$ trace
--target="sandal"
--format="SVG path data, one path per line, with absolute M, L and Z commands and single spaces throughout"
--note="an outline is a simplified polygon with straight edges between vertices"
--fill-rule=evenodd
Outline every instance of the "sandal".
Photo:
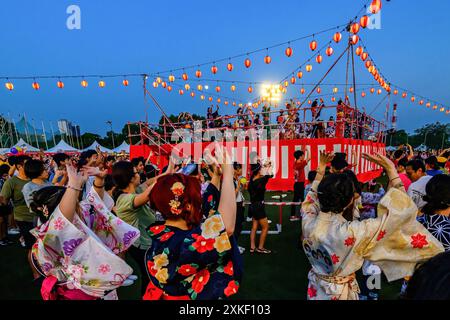
M 261 248 L 263 249 L 258 248 L 257 247 L 256 252 L 263 254 L 270 254 L 271 252 L 272 251 L 264 248 Z
M 256 249 L 254 248 L 250 248 L 249 252 L 252 253 L 254 253 Z

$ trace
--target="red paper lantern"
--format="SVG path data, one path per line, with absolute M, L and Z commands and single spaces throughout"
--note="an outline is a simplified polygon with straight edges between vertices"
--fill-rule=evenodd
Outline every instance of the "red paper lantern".
M 201 70 L 197 70 L 195 74 L 197 78 L 199 78 L 203 75 L 202 74 Z
M 166 88 L 167 86 L 167 84 L 164 80 L 161 84 L 163 88 Z
M 411 102 L 415 102 L 415 98 L 416 99 L 413 95 L 411 98 Z
M 248 88 L 248 92 L 251 93 L 253 92 L 253 90 L 252 86 L 249 86 Z
M 367 68 L 368 68 L 372 65 L 371 60 L 370 62 L 369 60 L 365 62 L 366 69 Z
M 81 84 L 83 87 L 87 87 L 88 86 L 88 82 L 86 80 L 82 80 L 81 83 Z
M 326 50 L 326 52 L 327 56 L 331 56 L 332 55 L 334 51 L 332 47 L 328 47 Z
M 297 73 L 297 76 L 300 80 L 303 76 L 303 73 L 304 72 L 300 71 Z
M 333 40 L 337 43 L 341 41 L 340 40 L 342 39 L 342 34 L 340 32 L 336 32 L 333 36 Z
M 361 57 L 361 60 L 364 61 L 368 58 L 368 53 L 367 52 L 363 52 L 360 57 Z
M 251 60 L 248 58 L 246 58 L 244 62 L 245 67 L 248 68 L 251 66 Z
M 303 87 L 300 89 L 300 93 L 303 94 L 305 93 L 305 89 Z
M 319 87 L 317 87 L 316 91 L 319 95 L 321 92 L 321 88 Z
M 57 87 L 61 89 L 64 88 L 64 83 L 63 82 L 59 80 L 57 83 Z
M 376 91 L 375 90 L 374 88 L 371 88 L 370 91 L 372 94 Z
M 189 80 L 188 79 L 188 75 L 185 73 L 182 74 L 182 79 L 185 81 Z
M 402 95 L 402 98 L 406 98 L 407 97 L 407 93 L 405 91 Z
M 190 95 L 192 96 L 190 97 L 194 97 L 195 95 L 194 91 L 191 91 Z
M 215 65 L 214 64 L 211 68 L 211 72 L 214 74 L 216 74 L 218 70 L 217 66 Z
M 271 57 L 268 55 L 266 55 L 264 59 L 264 61 L 266 64 L 270 64 L 271 62 Z
M 377 91 L 377 94 L 381 94 L 382 92 L 381 88 L 380 90 L 379 88 Z
M 362 28 L 366 28 L 368 26 L 369 22 L 369 17 L 366 15 L 365 15 L 361 17 L 360 20 L 360 25 Z
M 170 86 L 171 85 L 167 86 L 167 89 L 169 92 L 172 91 L 172 87 Z
M 39 90 L 40 86 L 38 82 L 33 82 L 32 85 L 33 89 L 38 90 Z
M 129 81 L 126 79 L 125 78 L 122 82 L 124 86 L 128 86 L 129 85 Z
M 210 102 L 214 100 L 212 99 L 214 98 L 210 97 L 208 99 Z
M 350 93 L 353 93 L 354 92 L 354 88 L 352 87 L 350 87 L 349 90 Z
M 428 106 L 428 109 L 431 105 L 431 103 L 429 101 L 426 105 L 427 108 Z
M 323 58 L 320 54 L 317 56 L 316 57 L 316 62 L 319 64 L 322 62 Z
M 309 46 L 312 51 L 315 51 L 317 48 L 317 41 L 313 40 L 314 41 L 311 41 Z
M 366 95 L 365 91 L 364 93 L 363 91 L 361 94 L 362 97 L 365 97 Z
M 308 104 L 311 105 L 312 103 L 312 101 L 310 100 L 308 100 Z
M 219 98 L 217 98 L 217 103 L 220 103 L 221 101 L 221 99 Z
M 360 27 L 359 23 L 356 22 L 352 24 L 350 28 L 350 32 L 354 34 L 357 34 L 359 32 L 360 28 Z
M 287 47 L 285 51 L 285 55 L 288 57 L 290 57 L 292 55 L 293 51 L 291 47 Z
M 179 92 L 180 95 L 183 95 L 184 93 L 183 89 L 180 89 Z
M 419 105 L 423 105 L 424 104 L 424 100 L 420 100 L 419 103 Z
M 375 14 L 379 12 L 382 6 L 381 0 L 373 0 L 369 8 L 371 13 Z
M 333 96 L 331 99 L 332 102 L 335 102 L 336 100 L 337 99 Z
M 356 45 L 359 41 L 359 36 L 355 34 L 351 37 L 351 41 L 353 45 Z
M 398 94 L 398 90 L 396 88 L 393 92 L 394 95 L 397 95 Z
M 234 67 L 232 63 L 228 63 L 227 66 L 227 70 L 231 72 L 232 71 Z
M 220 92 L 221 89 L 220 86 L 216 86 L 215 90 L 217 91 L 215 92 Z
M 293 75 L 290 80 L 291 84 L 295 84 L 296 83 L 296 79 Z

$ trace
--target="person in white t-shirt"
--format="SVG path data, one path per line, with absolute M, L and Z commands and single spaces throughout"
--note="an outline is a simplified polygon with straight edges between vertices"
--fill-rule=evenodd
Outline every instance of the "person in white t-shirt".
M 419 160 L 412 160 L 407 163 L 406 168 L 406 172 L 409 178 L 412 182 L 408 189 L 407 193 L 412 199 L 417 206 L 420 212 L 426 203 L 422 197 L 427 194 L 425 189 L 428 182 L 432 177 L 427 175 L 425 166 L 423 162 Z

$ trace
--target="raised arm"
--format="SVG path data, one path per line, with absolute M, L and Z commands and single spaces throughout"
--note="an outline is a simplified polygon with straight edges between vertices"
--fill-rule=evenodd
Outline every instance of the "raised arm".
M 393 187 L 398 189 L 406 193 L 406 191 L 401 179 L 400 178 L 398 173 L 394 164 L 391 160 L 386 157 L 379 154 L 374 155 L 374 156 L 364 153 L 363 152 L 362 157 L 365 159 L 381 166 L 385 170 L 389 180 L 388 188 Z
M 316 177 L 314 181 L 315 182 L 320 183 L 320 182 L 323 178 L 325 174 L 326 165 L 333 160 L 334 156 L 334 153 L 330 152 L 322 151 L 320 151 L 319 160 L 319 164 L 316 170 Z
M 87 180 L 88 176 L 85 170 L 81 168 L 80 172 L 77 172 L 77 169 L 71 165 L 66 165 L 69 180 L 67 188 L 63 196 L 59 205 L 59 208 L 61 212 L 69 221 L 73 221 L 74 216 L 76 213 L 79 195 L 84 185 Z
M 234 188 L 233 179 L 233 172 L 234 172 L 230 157 L 226 150 L 220 150 L 219 152 L 216 147 L 216 156 L 219 163 L 221 163 L 222 169 L 223 177 L 220 200 L 218 210 L 221 215 L 228 235 L 232 235 L 234 231 L 235 226 L 236 214 L 236 196 Z

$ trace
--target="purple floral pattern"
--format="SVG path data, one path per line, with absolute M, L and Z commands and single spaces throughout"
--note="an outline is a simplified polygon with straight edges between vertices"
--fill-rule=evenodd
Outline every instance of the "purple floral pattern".
M 135 231 L 129 231 L 125 233 L 123 240 L 125 246 L 129 246 L 131 244 L 130 242 L 137 236 L 137 232 Z
M 82 239 L 80 238 L 78 239 L 72 239 L 63 243 L 63 248 L 65 255 L 70 256 L 72 256 L 76 247 L 80 245 L 82 241 Z

